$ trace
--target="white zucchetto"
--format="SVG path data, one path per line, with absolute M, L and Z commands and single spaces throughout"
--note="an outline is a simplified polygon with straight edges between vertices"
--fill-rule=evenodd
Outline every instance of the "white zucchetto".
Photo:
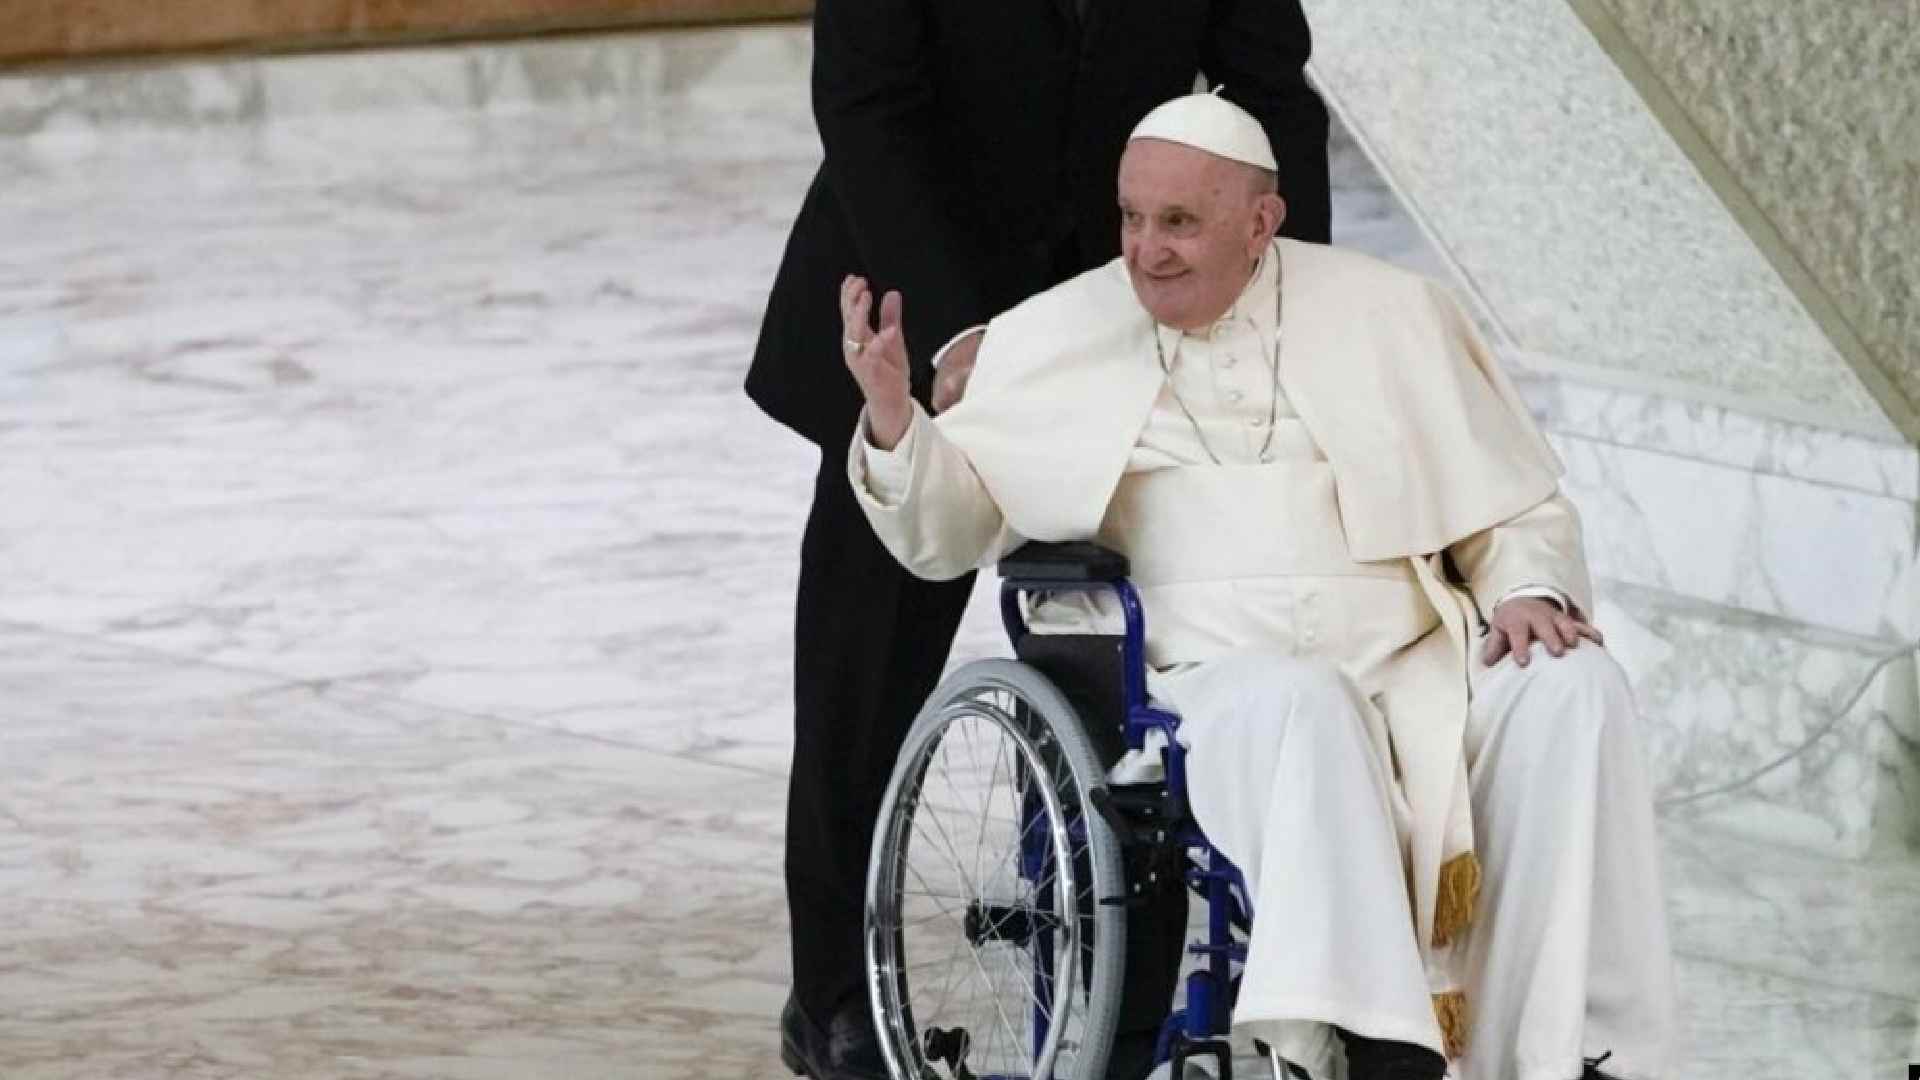
M 1159 139 L 1193 147 L 1218 156 L 1277 173 L 1277 166 L 1267 134 L 1256 119 L 1242 108 L 1214 94 L 1196 93 L 1171 99 L 1149 112 L 1133 130 L 1128 141 L 1144 138 Z

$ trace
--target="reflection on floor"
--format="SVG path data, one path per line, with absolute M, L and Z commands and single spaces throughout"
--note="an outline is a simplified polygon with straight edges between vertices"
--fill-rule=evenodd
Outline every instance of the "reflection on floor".
M 239 124 L 98 130 L 71 100 L 0 143 L 0 805 L 0 1076 L 39 1077 L 772 1077 L 787 954 L 780 879 L 789 599 L 814 454 L 755 413 L 737 390 L 785 229 L 819 154 L 806 108 L 804 31 L 770 29 L 571 42 L 655 72 L 659 92 L 610 103 L 540 82 L 537 45 L 501 51 L 533 88 L 515 105 L 477 110 L 433 98 L 335 111 L 309 106 Z M 1686 994 L 1688 1079 L 1890 1076 L 1920 1053 L 1920 867 L 1912 861 L 1839 864 L 1677 831 L 1668 837 L 1669 882 Z M 1350 153 L 1337 206 L 1345 240 L 1425 264 L 1419 241 Z M 1000 649 L 985 607 L 970 616 L 962 654 Z

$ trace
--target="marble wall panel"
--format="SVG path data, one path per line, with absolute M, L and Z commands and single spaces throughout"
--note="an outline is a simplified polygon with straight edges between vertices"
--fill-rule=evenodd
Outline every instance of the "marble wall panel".
M 1575 435 L 1549 430 L 1567 470 L 1562 486 L 1582 511 L 1589 559 L 1597 575 L 1726 606 L 1894 643 L 1920 638 L 1920 508 L 1914 499 L 1710 461 L 1607 439 L 1603 433 Z M 1878 470 L 1865 472 L 1859 484 L 1878 483 Z M 1713 437 L 1694 427 L 1681 440 Z
M 1315 71 L 1328 96 L 1370 150 L 1385 176 L 1514 344 L 1572 371 L 1596 370 L 1671 386 L 1764 413 L 1890 437 L 1902 424 L 1916 434 L 1920 420 L 1875 397 L 1579 20 L 1563 3 L 1487 4 L 1464 0 L 1306 0 L 1316 37 Z
M 1552 432 L 1610 445 L 1639 449 L 1771 476 L 1801 479 L 1864 493 L 1920 501 L 1920 450 L 1902 440 L 1875 439 L 1808 425 L 1790 423 L 1696 401 L 1530 373 L 1524 356 L 1509 358 L 1509 368 L 1537 419 Z

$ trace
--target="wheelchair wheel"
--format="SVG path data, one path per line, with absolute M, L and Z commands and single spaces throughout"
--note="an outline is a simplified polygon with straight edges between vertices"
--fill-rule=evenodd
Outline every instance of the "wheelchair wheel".
M 1102 900 L 1125 896 L 1120 844 L 1089 798 L 1105 773 L 1077 713 L 1056 687 L 1032 667 L 1003 659 L 969 663 L 947 679 L 920 713 L 905 741 L 878 817 L 866 893 L 866 950 L 878 1039 L 895 1080 L 984 1080 L 995 1078 L 1102 1080 L 1118 1019 L 1125 947 L 1125 908 Z

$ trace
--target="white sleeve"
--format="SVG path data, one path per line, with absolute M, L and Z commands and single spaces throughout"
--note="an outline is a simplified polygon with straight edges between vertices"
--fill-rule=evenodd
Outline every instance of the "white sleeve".
M 892 451 L 877 448 L 871 440 L 867 412 L 862 410 L 858 426 L 862 454 L 865 464 L 864 487 L 881 506 L 898 507 L 908 491 L 912 476 L 912 459 L 919 424 L 910 424 L 905 435 Z
M 1018 537 L 1005 527 L 1004 517 L 963 453 L 947 439 L 917 401 L 908 433 L 892 453 L 871 446 L 863 417 L 848 446 L 845 465 L 853 493 L 878 538 L 902 565 L 921 579 L 951 581 L 1018 544 Z M 875 474 L 891 469 L 896 472 L 884 477 Z
M 1572 610 L 1573 606 L 1568 596 L 1560 590 L 1551 586 L 1541 585 L 1523 585 L 1509 590 L 1498 603 L 1517 598 L 1536 598 L 1549 600 L 1559 606 L 1563 612 Z
M 1551 600 L 1568 612 L 1590 619 L 1592 590 L 1584 555 L 1577 511 L 1563 495 L 1556 494 L 1533 507 L 1493 527 L 1455 542 L 1448 551 L 1475 599 L 1488 617 L 1501 601 L 1524 596 Z

